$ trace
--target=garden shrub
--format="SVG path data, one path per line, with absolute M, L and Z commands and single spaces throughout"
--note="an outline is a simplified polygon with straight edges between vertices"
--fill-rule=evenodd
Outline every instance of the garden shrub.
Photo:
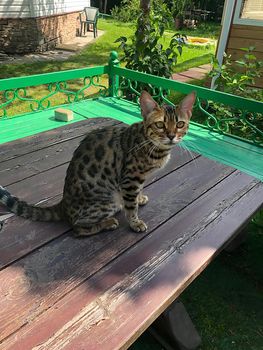
M 114 6 L 114 7 L 111 11 L 111 15 L 112 15 L 114 19 L 123 22 L 135 22 L 138 17 L 140 13 L 140 0 L 122 0 L 121 4 L 118 6 Z
M 225 55 L 224 62 L 221 67 L 215 58 L 210 76 L 217 77 L 215 84 L 217 89 L 221 91 L 246 98 L 263 101 L 263 90 L 255 87 L 255 79 L 262 77 L 263 62 L 257 59 L 253 52 L 255 48 L 254 47 L 242 48 L 244 52 L 243 57 L 238 60 L 233 61 L 230 55 Z M 241 111 L 237 109 L 235 110 L 227 106 L 217 103 L 211 102 L 209 112 L 216 115 L 217 119 L 227 120 L 229 121 L 222 124 L 224 127 L 226 132 L 260 143 L 262 139 L 261 139 L 258 131 L 254 127 L 262 131 L 263 119 L 263 113 L 247 114 L 244 119 L 244 116 Z
M 262 100 L 262 89 L 255 88 L 255 79 L 261 77 L 263 72 L 263 61 L 258 60 L 253 52 L 255 48 L 253 46 L 248 48 L 241 48 L 240 50 L 244 51 L 244 55 L 241 59 L 233 61 L 230 55 L 224 54 L 224 62 L 221 67 L 216 59 L 213 60 L 213 68 L 210 74 L 211 77 L 217 77 L 216 81 L 216 85 L 218 90 L 233 94 L 247 98 L 258 100 Z
M 137 25 L 135 34 L 132 38 L 131 43 L 128 43 L 127 37 L 122 36 L 115 41 L 120 43 L 120 47 L 123 51 L 124 55 L 122 61 L 126 62 L 126 68 L 127 68 L 163 77 L 170 78 L 172 73 L 173 66 L 176 64 L 178 55 L 182 53 L 182 48 L 183 42 L 178 40 L 178 35 L 173 36 L 166 50 L 160 42 L 160 40 L 164 33 L 165 28 L 169 19 L 167 16 L 167 7 L 162 0 L 155 0 L 150 12 L 147 16 L 141 9 L 138 16 Z

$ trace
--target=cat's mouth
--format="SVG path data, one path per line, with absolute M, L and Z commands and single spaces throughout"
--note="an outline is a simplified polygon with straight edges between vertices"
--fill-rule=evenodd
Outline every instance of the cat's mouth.
M 162 142 L 163 144 L 172 146 L 173 145 L 177 144 L 183 140 L 181 139 L 175 138 L 171 139 L 167 138 L 168 139 L 162 140 Z
M 157 139 L 153 139 L 151 140 L 153 144 L 159 148 L 170 148 L 174 146 L 183 140 L 181 138 L 179 139 L 175 137 L 176 138 L 171 139 L 164 137 L 166 138 Z

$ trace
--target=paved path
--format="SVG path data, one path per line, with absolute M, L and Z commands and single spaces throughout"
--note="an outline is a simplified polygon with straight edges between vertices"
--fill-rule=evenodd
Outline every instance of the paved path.
M 89 44 L 104 34 L 104 31 L 98 30 L 98 37 L 94 40 L 93 32 L 89 32 L 84 36 L 80 37 L 76 37 L 72 40 L 70 42 L 66 42 L 57 46 L 56 49 L 48 51 L 41 53 L 33 53 L 22 55 L 11 55 L 5 59 L 1 59 L 0 64 L 7 64 L 28 63 L 32 63 L 40 61 L 63 61 L 67 60 L 70 56 L 74 55 Z
M 211 65 L 209 64 L 205 64 L 198 67 L 191 68 L 186 71 L 178 73 L 173 74 L 172 76 L 173 80 L 176 80 L 182 82 L 188 82 L 195 79 L 198 80 L 200 80 L 206 77 L 207 73 L 211 70 Z

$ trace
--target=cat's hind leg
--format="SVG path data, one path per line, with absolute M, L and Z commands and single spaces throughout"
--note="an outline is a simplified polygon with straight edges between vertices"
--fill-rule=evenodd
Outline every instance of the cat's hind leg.
M 76 222 L 73 226 L 74 235 L 77 237 L 82 236 L 89 236 L 94 235 L 104 230 L 115 230 L 119 225 L 119 223 L 117 219 L 113 217 L 109 217 L 109 218 L 104 219 L 99 222 L 90 224 L 90 221 L 85 220 L 85 218 L 82 218 L 76 221 Z

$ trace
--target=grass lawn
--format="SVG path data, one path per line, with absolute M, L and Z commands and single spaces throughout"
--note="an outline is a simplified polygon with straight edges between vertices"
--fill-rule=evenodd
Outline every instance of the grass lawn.
M 134 24 L 118 22 L 111 20 L 100 19 L 98 23 L 98 29 L 105 31 L 105 34 L 89 45 L 79 53 L 71 57 L 66 61 L 38 62 L 27 64 L 2 64 L 0 67 L 0 78 L 4 78 L 34 74 L 51 72 L 65 70 L 90 66 L 107 64 L 110 51 L 113 50 L 118 50 L 118 44 L 114 43 L 117 38 L 121 36 L 131 37 L 134 32 L 135 27 Z M 183 71 L 189 67 L 193 67 L 197 65 L 210 62 L 211 53 L 213 54 L 215 50 L 215 46 L 211 46 L 208 48 L 192 48 L 184 47 L 182 57 L 178 58 L 178 66 L 177 70 Z M 187 34 L 202 36 L 201 35 L 214 38 L 215 29 L 213 32 L 207 28 L 206 36 L 203 30 L 188 32 L 187 30 Z M 168 31 L 163 42 L 164 46 L 168 46 L 169 40 L 168 40 L 175 32 Z M 186 66 L 181 63 L 185 62 Z
M 199 350 L 263 350 L 263 261 L 262 257 L 263 245 L 263 210 L 257 214 L 248 226 L 249 235 L 247 240 L 238 248 L 232 253 L 222 252 L 196 280 L 182 293 L 181 298 L 189 313 L 202 339 L 202 345 Z M 146 332 L 141 338 L 134 343 L 130 350 L 160 350 L 163 348 Z

